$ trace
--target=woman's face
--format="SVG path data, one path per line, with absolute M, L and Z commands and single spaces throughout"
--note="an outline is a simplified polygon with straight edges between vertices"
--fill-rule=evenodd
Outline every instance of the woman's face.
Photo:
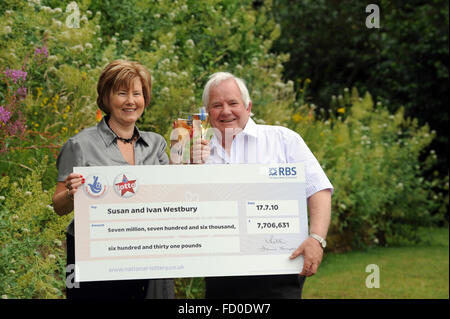
M 126 126 L 130 125 L 134 125 L 136 121 L 140 118 L 144 110 L 145 105 L 145 101 L 143 93 L 141 80 L 139 78 L 135 78 L 130 84 L 129 89 L 121 88 L 115 92 L 111 91 L 109 101 L 110 119 L 122 125 Z

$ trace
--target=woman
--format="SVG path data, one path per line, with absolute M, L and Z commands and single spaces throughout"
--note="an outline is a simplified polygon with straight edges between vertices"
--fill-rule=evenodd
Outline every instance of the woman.
M 100 76 L 97 87 L 98 96 L 97 101 L 99 108 L 107 114 L 97 126 L 88 128 L 69 139 L 63 146 L 57 160 L 58 174 L 58 181 L 53 198 L 53 208 L 60 216 L 70 213 L 74 208 L 73 196 L 84 182 L 84 178 L 80 174 L 72 173 L 73 167 L 80 166 L 139 165 L 165 165 L 170 163 L 165 151 L 167 143 L 162 136 L 152 132 L 143 132 L 138 130 L 135 124 L 149 104 L 151 96 L 151 76 L 144 66 L 136 62 L 117 60 L 107 65 Z M 148 297 L 153 298 L 174 298 L 174 285 L 172 279 L 161 279 L 159 280 L 134 280 L 87 282 L 75 283 L 79 288 L 73 288 L 67 287 L 67 298 L 104 298 L 139 299 Z M 71 265 L 72 270 L 75 263 L 74 252 L 74 225 L 73 220 L 67 229 L 67 266 Z

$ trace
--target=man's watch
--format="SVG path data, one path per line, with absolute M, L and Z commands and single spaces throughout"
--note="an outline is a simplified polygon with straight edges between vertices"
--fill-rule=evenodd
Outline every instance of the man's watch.
M 322 248 L 325 248 L 326 246 L 326 240 L 320 236 L 314 233 L 311 233 L 310 236 L 311 237 L 315 239 L 321 244 Z

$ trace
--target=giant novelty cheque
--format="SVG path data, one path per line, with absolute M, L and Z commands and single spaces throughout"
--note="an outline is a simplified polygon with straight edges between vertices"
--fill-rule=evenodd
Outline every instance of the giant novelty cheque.
M 308 237 L 304 168 L 302 163 L 280 164 L 188 165 L 75 167 L 75 171 L 87 177 L 83 189 L 75 194 L 75 281 L 86 281 L 221 276 L 277 274 L 300 273 L 303 262 L 302 256 L 290 261 L 289 256 Z

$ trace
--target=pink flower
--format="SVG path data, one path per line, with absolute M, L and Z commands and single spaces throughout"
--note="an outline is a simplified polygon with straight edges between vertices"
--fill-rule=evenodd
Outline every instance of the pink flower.
M 11 69 L 7 68 L 5 71 L 5 73 L 6 77 L 11 79 L 15 82 L 13 83 L 17 83 L 17 81 L 21 79 L 24 81 L 26 80 L 27 73 L 26 71 Z
M 5 124 L 7 123 L 11 116 L 11 113 L 8 111 L 2 106 L 0 106 L 0 122 L 4 123 Z
M 23 86 L 21 88 L 20 86 L 16 92 L 17 95 L 21 98 L 25 98 L 27 94 L 27 88 Z
M 43 48 L 36 48 L 34 53 L 34 57 L 39 57 L 37 58 L 43 57 L 47 58 L 48 56 L 48 51 L 46 47 L 46 46 L 41 47 Z

